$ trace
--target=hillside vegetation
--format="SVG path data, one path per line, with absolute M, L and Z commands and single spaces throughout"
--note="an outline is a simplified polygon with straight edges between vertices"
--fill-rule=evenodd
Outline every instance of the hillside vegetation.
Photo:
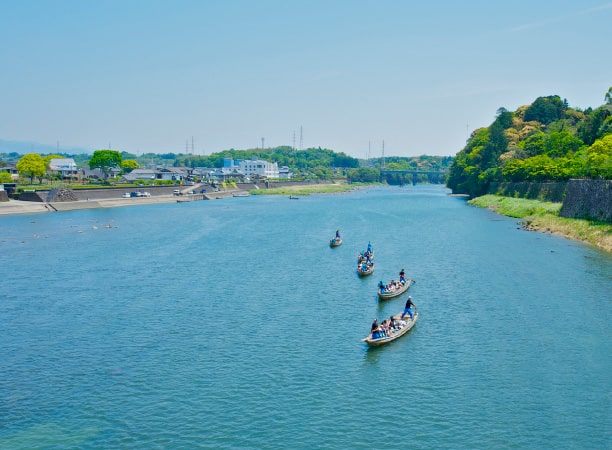
M 597 178 L 612 179 L 612 86 L 605 96 L 606 104 L 595 109 L 589 108 L 582 110 L 570 107 L 567 102 L 556 95 L 537 98 L 532 104 L 523 106 L 512 112 L 501 107 L 497 112 L 496 117 L 491 126 L 474 130 L 465 147 L 457 154 L 451 167 L 447 184 L 455 194 L 467 194 L 474 197 L 486 194 L 491 182 L 518 181 L 563 181 L 573 178 Z

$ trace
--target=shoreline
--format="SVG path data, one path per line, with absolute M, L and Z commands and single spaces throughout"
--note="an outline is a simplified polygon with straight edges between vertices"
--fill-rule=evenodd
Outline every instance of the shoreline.
M 90 200 L 82 200 L 67 202 L 54 202 L 50 203 L 15 200 L 9 200 L 9 202 L 0 202 L 0 216 L 6 215 L 23 214 L 33 214 L 57 212 L 77 210 L 108 208 L 130 206 L 136 206 L 150 204 L 160 204 L 177 202 L 177 196 L 171 195 L 161 195 L 150 197 L 120 198 L 114 198 Z M 192 201 L 200 201 L 195 199 Z
M 115 197 L 120 191 L 110 189 L 107 193 L 113 197 L 106 197 L 98 191 L 98 196 L 90 198 L 63 202 L 43 202 L 16 200 L 11 199 L 7 202 L 0 202 L 0 216 L 22 214 L 35 214 L 78 210 L 107 208 L 180 202 L 186 202 L 232 198 L 235 194 L 248 193 L 252 195 L 287 195 L 291 192 L 300 195 L 305 195 L 327 193 L 339 193 L 355 189 L 354 186 L 331 183 L 314 184 L 309 183 L 252 190 L 242 188 L 197 194 L 177 196 L 173 194 L 171 188 L 167 188 L 166 193 L 154 194 L 150 197 L 133 197 L 127 198 Z M 337 186 L 343 186 L 340 190 Z
M 558 212 L 561 208 L 561 204 L 550 203 L 537 200 L 508 197 L 489 194 L 469 200 L 468 204 L 493 211 L 498 214 L 508 217 L 519 219 L 519 224 L 523 230 L 558 236 L 594 247 L 608 253 L 612 253 L 612 224 L 597 223 L 584 219 L 568 218 L 558 216 Z

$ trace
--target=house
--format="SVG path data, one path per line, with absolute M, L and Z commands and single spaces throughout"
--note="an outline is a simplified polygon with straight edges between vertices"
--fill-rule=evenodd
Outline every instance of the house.
M 127 182 L 144 181 L 149 181 L 159 179 L 161 175 L 160 171 L 153 169 L 146 169 L 138 168 L 140 169 L 135 169 L 130 172 L 123 175 L 121 179 Z
M 77 176 L 77 166 L 73 158 L 52 158 L 49 163 L 49 174 L 60 174 L 64 178 L 69 178 Z
M 78 176 L 85 180 L 104 180 L 105 176 L 101 169 L 97 168 L 91 169 L 85 167 L 77 170 Z M 112 178 L 116 177 L 120 173 L 121 169 L 119 168 L 111 168 L 109 171 L 109 177 Z
M 216 169 L 213 168 L 197 167 L 193 169 L 192 176 L 198 179 L 200 179 L 204 181 L 208 181 L 209 180 Z
M 214 170 L 210 175 L 210 177 L 218 181 L 222 182 L 230 180 L 243 181 L 245 178 L 245 174 L 236 167 L 228 168 L 224 167 L 220 168 Z
M 176 181 L 182 181 L 186 179 L 189 175 L 189 171 L 183 169 L 185 168 L 171 167 L 169 168 L 164 168 L 158 169 L 159 173 L 159 178 L 157 179 Z
M 295 176 L 290 170 L 288 167 L 289 166 L 281 166 L 279 169 L 279 178 L 282 179 L 290 179 L 294 177 Z
M 19 178 L 19 173 L 15 165 L 13 164 L 9 164 L 3 167 L 0 167 L 0 172 L 8 172 L 13 180 L 18 180 Z

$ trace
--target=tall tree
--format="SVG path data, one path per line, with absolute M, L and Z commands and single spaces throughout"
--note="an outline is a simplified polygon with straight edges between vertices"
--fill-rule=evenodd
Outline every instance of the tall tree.
M 605 98 L 606 104 L 611 105 L 612 105 L 612 86 L 607 90 L 609 91 L 605 94 Z
M 45 163 L 43 159 L 40 154 L 33 154 L 26 154 L 17 162 L 16 167 L 20 174 L 26 177 L 30 178 L 30 184 L 33 184 L 34 177 L 39 177 L 42 184 L 42 178 L 46 172 L 46 168 Z
M 111 150 L 95 150 L 89 162 L 90 169 L 99 168 L 103 173 L 107 179 L 111 169 L 114 168 L 120 167 L 122 161 L 122 157 L 120 152 Z

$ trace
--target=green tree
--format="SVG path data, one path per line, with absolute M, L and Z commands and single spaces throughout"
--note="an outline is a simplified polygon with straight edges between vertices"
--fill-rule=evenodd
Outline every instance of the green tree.
M 574 154 L 584 143 L 578 138 L 568 131 L 562 131 L 558 132 L 553 132 L 549 133 L 545 140 L 544 146 L 546 154 L 552 157 L 560 157 Z
M 590 176 L 594 178 L 600 177 L 607 179 L 612 179 L 612 133 L 594 142 L 587 150 L 587 169 Z
M 376 182 L 380 180 L 380 170 L 376 168 L 355 168 L 347 170 L 347 179 L 351 182 Z
M 46 172 L 45 162 L 44 161 L 40 154 L 33 154 L 26 154 L 17 162 L 16 167 L 20 174 L 25 177 L 30 178 L 30 184 L 33 184 L 34 177 L 39 177 L 42 184 L 42 178 Z
M 608 90 L 606 94 L 605 95 L 605 100 L 606 104 L 611 105 L 612 105 L 612 85 Z
M 541 97 L 537 98 L 529 107 L 526 111 L 524 117 L 525 121 L 538 121 L 544 124 L 548 124 L 552 122 L 560 119 L 563 117 L 563 113 L 566 108 L 565 104 L 562 101 L 559 96 L 555 95 L 556 96 Z
M 1 171 L 0 174 L 0 183 L 12 183 L 13 181 L 11 174 L 5 171 Z
M 121 153 L 117 151 L 109 150 L 96 150 L 89 161 L 89 165 L 90 169 L 99 168 L 103 173 L 106 179 L 107 178 L 112 168 L 120 167 L 122 160 Z
M 120 166 L 122 170 L 126 173 L 130 173 L 132 170 L 137 169 L 141 167 L 139 163 L 136 161 L 132 159 L 127 159 L 122 161 Z

